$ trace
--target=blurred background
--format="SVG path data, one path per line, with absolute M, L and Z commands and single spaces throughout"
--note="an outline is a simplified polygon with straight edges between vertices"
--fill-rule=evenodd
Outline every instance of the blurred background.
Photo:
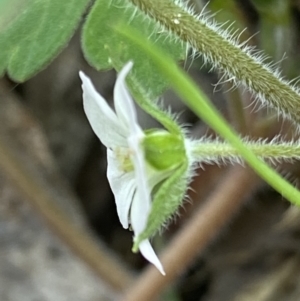
M 111 103 L 115 76 L 115 71 L 98 72 L 88 66 L 80 51 L 80 27 L 69 44 L 48 67 L 23 84 L 15 83 L 7 77 L 0 79 L 0 265 L 0 301 L 59 301 L 72 300 L 76 301 L 115 300 L 122 298 L 124 291 L 132 289 L 147 263 L 140 255 L 131 252 L 132 233 L 123 229 L 117 217 L 114 199 L 106 178 L 106 151 L 91 130 L 82 108 L 81 84 L 78 75 L 79 70 L 86 72 L 92 79 L 99 92 Z M 213 199 L 224 205 L 218 215 L 206 216 L 208 228 L 199 229 L 199 236 L 212 232 L 196 249 L 195 255 L 158 293 L 158 300 L 183 301 L 241 301 L 252 300 L 261 301 L 298 300 L 300 295 L 300 213 L 248 169 L 224 164 L 219 166 L 203 164 L 197 171 L 188 197 L 177 216 L 162 235 L 154 239 L 155 248 L 163 252 L 188 222 L 199 217 L 202 209 Z M 230 30 L 237 33 L 241 42 L 246 41 L 267 54 L 266 63 L 274 61 L 284 77 L 290 80 L 299 76 L 300 62 L 300 0 L 216 0 L 206 1 L 194 0 L 189 2 L 200 13 L 205 5 L 205 11 L 226 28 L 231 24 Z M 202 61 L 201 56 L 189 57 L 181 64 L 189 73 L 232 125 L 244 137 L 271 139 L 279 134 L 286 140 L 299 138 L 293 127 L 269 109 L 262 108 L 247 91 L 223 81 L 220 74 Z M 180 122 L 186 124 L 193 138 L 216 135 L 189 111 L 172 91 L 166 91 L 163 100 L 164 106 L 179 114 Z M 297 187 L 300 174 L 299 162 L 274 164 L 277 171 Z M 155 121 L 139 109 L 138 118 L 143 128 L 160 127 Z

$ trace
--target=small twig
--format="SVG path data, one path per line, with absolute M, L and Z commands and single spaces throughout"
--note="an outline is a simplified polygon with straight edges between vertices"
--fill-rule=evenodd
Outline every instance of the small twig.
M 221 230 L 241 206 L 246 196 L 252 192 L 259 180 L 250 170 L 239 167 L 232 168 L 225 176 L 224 180 L 220 185 L 217 190 L 213 192 L 204 205 L 197 211 L 195 215 L 175 237 L 160 257 L 166 273 L 165 277 L 161 276 L 155 268 L 149 266 L 127 293 L 122 301 L 148 301 L 153 300 L 158 297 L 162 290 L 176 278 L 181 273 Z
M 124 290 L 133 280 L 133 276 L 106 250 L 104 246 L 96 243 L 92 235 L 79 228 L 67 218 L 55 204 L 55 202 L 45 189 L 38 184 L 38 183 L 24 167 L 17 157 L 13 155 L 11 150 L 7 148 L 0 139 L 0 167 L 13 182 L 19 191 L 26 196 L 26 200 L 33 206 L 46 221 L 59 237 L 60 236 L 67 245 L 84 261 L 109 285 L 114 289 L 118 291 Z

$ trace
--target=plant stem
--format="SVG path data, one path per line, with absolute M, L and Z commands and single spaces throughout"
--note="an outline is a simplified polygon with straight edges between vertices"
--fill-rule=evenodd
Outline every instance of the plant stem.
M 298 124 L 300 123 L 300 97 L 299 90 L 281 78 L 279 72 L 275 70 L 268 64 L 263 64 L 264 58 L 262 55 L 254 53 L 251 48 L 247 46 L 243 43 L 239 44 L 234 36 L 227 31 L 216 25 L 202 16 L 196 16 L 192 10 L 176 4 L 170 0 L 130 0 L 133 4 L 141 9 L 146 14 L 157 21 L 162 27 L 170 32 L 183 41 L 189 44 L 195 50 L 202 54 L 205 61 L 212 63 L 214 67 L 222 71 L 226 77 L 236 83 L 241 83 L 251 91 L 261 100 L 263 104 L 267 104 L 275 109 L 284 116 L 289 118 Z
M 216 142 L 203 139 L 202 140 L 195 142 L 192 147 L 192 154 L 195 160 L 201 162 L 206 162 L 227 160 L 240 162 L 243 159 L 240 155 L 238 150 L 229 144 L 224 142 Z M 276 160 L 283 160 L 300 159 L 300 143 L 286 142 L 277 143 L 272 141 L 268 143 L 264 141 L 244 141 L 244 143 L 247 147 L 250 150 L 256 155 L 260 157 L 265 159 Z

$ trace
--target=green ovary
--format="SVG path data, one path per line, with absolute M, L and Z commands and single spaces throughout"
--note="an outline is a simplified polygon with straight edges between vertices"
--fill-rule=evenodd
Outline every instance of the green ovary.
M 145 158 L 148 163 L 153 167 L 158 170 L 169 170 L 174 168 L 183 162 L 186 158 L 185 146 L 182 137 L 170 133 L 162 130 L 156 131 L 149 131 L 146 135 L 143 141 L 143 145 L 145 153 Z

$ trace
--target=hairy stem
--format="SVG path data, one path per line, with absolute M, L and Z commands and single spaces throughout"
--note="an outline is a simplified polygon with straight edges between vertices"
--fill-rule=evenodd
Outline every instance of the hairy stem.
M 289 118 L 299 124 L 300 122 L 300 97 L 299 90 L 281 78 L 278 71 L 275 71 L 268 65 L 263 64 L 263 58 L 257 54 L 253 55 L 250 47 L 238 43 L 236 39 L 227 31 L 222 29 L 206 19 L 205 17 L 196 15 L 189 9 L 180 4 L 179 1 L 165 0 L 129 0 L 146 14 L 157 21 L 161 26 L 169 31 L 183 41 L 188 43 L 195 51 L 199 51 L 203 56 L 205 60 L 213 64 L 214 67 L 222 71 L 227 78 L 237 83 L 241 83 L 251 91 L 265 104 L 267 104 L 275 109 L 284 116 Z
M 242 159 L 238 151 L 234 147 L 229 144 L 222 142 L 216 142 L 208 140 L 203 139 L 195 143 L 192 148 L 192 154 L 194 157 L 195 161 L 203 162 L 228 160 L 233 161 L 241 161 Z M 264 141 L 244 141 L 244 144 L 256 155 L 260 157 L 265 159 L 276 160 L 283 160 L 300 159 L 300 143 L 286 142 L 277 143 L 272 141 L 268 143 Z

